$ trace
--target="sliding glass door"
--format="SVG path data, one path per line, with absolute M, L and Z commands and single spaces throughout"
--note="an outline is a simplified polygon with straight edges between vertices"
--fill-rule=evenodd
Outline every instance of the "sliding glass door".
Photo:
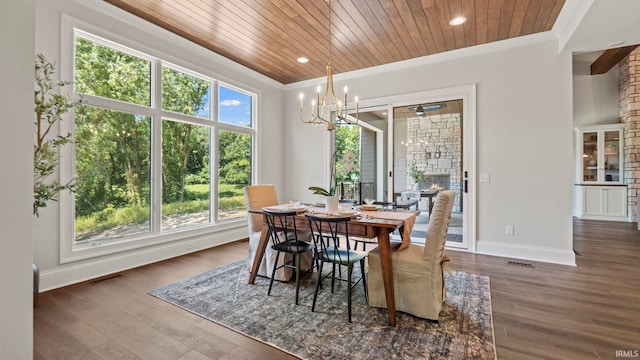
M 401 202 L 405 204 L 416 202 L 420 213 L 413 230 L 412 242 L 424 243 L 430 215 L 430 208 L 440 191 L 453 190 L 456 194 L 446 246 L 475 251 L 475 194 L 475 84 L 361 101 L 358 125 L 359 129 L 359 178 L 363 194 L 380 200 Z M 373 192 L 367 192 L 369 187 L 375 190 L 375 196 L 369 196 Z
M 465 247 L 463 232 L 464 198 L 463 143 L 463 99 L 455 99 L 446 101 L 430 102 L 418 102 L 407 105 L 393 107 L 393 192 L 395 201 L 417 201 L 421 212 L 414 228 L 415 242 L 424 239 L 432 205 L 439 191 L 450 190 L 456 191 L 456 196 L 447 239 L 447 246 Z

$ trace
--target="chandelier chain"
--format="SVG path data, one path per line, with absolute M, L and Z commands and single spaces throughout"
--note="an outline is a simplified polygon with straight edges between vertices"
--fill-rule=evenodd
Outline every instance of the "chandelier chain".
M 328 63 L 326 67 L 327 72 L 325 93 L 321 97 L 321 86 L 317 86 L 317 92 L 316 99 L 311 101 L 311 117 L 308 121 L 303 119 L 304 106 L 303 105 L 304 93 L 300 93 L 300 102 L 299 109 L 301 122 L 316 126 L 325 125 L 328 131 L 334 130 L 340 123 L 355 124 L 358 122 L 358 98 L 354 97 L 355 112 L 355 116 L 349 115 L 347 91 L 347 86 L 344 87 L 343 99 L 337 98 L 334 91 L 333 82 L 333 68 L 331 61 L 333 51 L 332 40 L 332 31 L 333 19 L 332 0 L 325 0 L 329 11 L 328 16 L 327 38 L 328 42 Z

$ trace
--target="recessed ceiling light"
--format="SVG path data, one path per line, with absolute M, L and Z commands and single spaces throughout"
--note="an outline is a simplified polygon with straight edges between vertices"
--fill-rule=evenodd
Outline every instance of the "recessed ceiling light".
M 297 62 L 302 63 L 308 63 L 309 61 L 309 59 L 305 57 L 299 57 L 297 60 Z
M 463 24 L 464 23 L 467 21 L 467 18 L 463 16 L 459 16 L 450 20 L 450 25 L 454 26 Z

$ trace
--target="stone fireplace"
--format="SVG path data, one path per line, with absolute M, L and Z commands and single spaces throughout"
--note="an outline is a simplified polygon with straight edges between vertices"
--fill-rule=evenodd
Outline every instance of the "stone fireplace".
M 450 189 L 450 174 L 435 174 L 433 175 L 425 174 L 424 179 L 422 182 L 422 188 Z
M 462 155 L 462 114 L 458 112 L 428 115 L 407 119 L 406 139 L 409 144 L 406 148 L 406 161 L 407 170 L 415 163 L 418 170 L 424 173 L 424 179 L 419 185 L 419 189 L 427 189 L 436 186 L 440 189 L 455 190 L 456 196 L 453 212 L 461 212 L 461 177 Z M 414 180 L 407 176 L 405 189 L 414 189 Z

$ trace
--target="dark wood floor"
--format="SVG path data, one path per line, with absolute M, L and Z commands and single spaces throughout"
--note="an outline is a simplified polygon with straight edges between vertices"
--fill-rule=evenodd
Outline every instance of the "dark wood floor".
M 635 224 L 576 220 L 573 225 L 578 267 L 571 267 L 518 260 L 528 266 L 508 264 L 509 259 L 451 251 L 451 269 L 490 275 L 496 347 L 499 359 L 616 359 L 616 350 L 640 350 L 640 233 Z M 177 308 L 146 294 L 150 290 L 246 257 L 247 241 L 241 241 L 120 273 L 118 277 L 94 283 L 85 282 L 41 294 L 34 315 L 34 359 L 284 359 L 293 357 Z

